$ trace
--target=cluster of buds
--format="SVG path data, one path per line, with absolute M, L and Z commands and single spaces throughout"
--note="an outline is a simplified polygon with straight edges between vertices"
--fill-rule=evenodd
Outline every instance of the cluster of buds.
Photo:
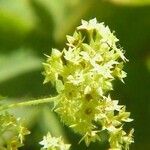
M 19 118 L 14 118 L 16 117 L 12 115 L 7 112 L 5 113 L 1 113 L 0 116 L 0 150 L 18 150 L 18 148 L 22 147 L 24 144 L 25 136 L 29 134 L 30 134 L 30 132 L 27 128 L 23 126 Z
M 83 139 L 88 146 L 92 141 L 101 140 L 101 136 L 100 136 L 103 131 L 107 132 L 109 138 L 108 140 L 110 144 L 111 150 L 118 150 L 123 149 L 128 150 L 129 146 L 133 141 L 132 137 L 133 129 L 127 134 L 123 129 L 123 123 L 133 121 L 129 118 L 130 116 L 130 112 L 126 112 L 125 106 L 119 105 L 117 100 L 112 100 L 109 93 L 113 88 L 112 83 L 114 79 L 119 78 L 123 83 L 123 78 L 126 77 L 126 73 L 122 70 L 124 62 L 129 61 L 125 58 L 123 49 L 117 47 L 117 42 L 119 41 L 114 34 L 110 30 L 108 26 L 106 26 L 102 23 L 98 23 L 96 19 L 93 19 L 89 21 L 90 22 L 82 20 L 82 25 L 78 27 L 72 36 L 67 36 L 67 47 L 60 51 L 56 49 L 52 49 L 51 56 L 47 56 L 48 58 L 46 63 L 44 63 L 45 71 L 44 70 L 45 79 L 44 83 L 51 82 L 55 86 L 58 93 L 58 100 L 54 102 L 55 106 L 54 110 L 59 114 L 61 119 L 66 125 L 70 127 L 76 132 L 83 136 L 82 141 Z
M 50 133 L 48 132 L 49 133 L 45 136 L 44 136 L 42 141 L 38 143 L 43 146 L 41 149 L 42 150 L 69 150 L 71 145 L 70 144 L 66 144 L 63 142 L 61 137 L 55 138 L 57 137 L 52 137 Z

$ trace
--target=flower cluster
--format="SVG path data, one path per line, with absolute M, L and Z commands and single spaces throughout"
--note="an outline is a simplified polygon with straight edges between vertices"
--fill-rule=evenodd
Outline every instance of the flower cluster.
M 50 133 L 47 134 L 47 135 L 43 137 L 43 140 L 39 143 L 44 146 L 43 147 L 43 148 L 40 149 L 42 150 L 69 150 L 71 145 L 69 144 L 64 144 L 61 137 L 57 138 L 56 137 L 52 137 Z
M 3 113 L 5 114 L 0 114 L 0 149 L 3 150 L 18 150 L 19 147 L 23 146 L 24 138 L 25 140 L 25 135 L 31 134 L 30 133 L 30 131 L 25 127 L 24 127 L 20 121 L 20 119 L 17 119 L 12 115 L 8 113 Z M 6 142 L 7 140 L 7 144 Z
M 55 103 L 55 110 L 59 115 L 62 121 L 76 132 L 81 134 L 87 145 L 89 145 L 91 141 L 100 140 L 100 135 L 102 131 L 107 131 L 109 138 L 110 145 L 111 149 L 119 150 L 122 149 L 128 149 L 129 145 L 133 142 L 132 135 L 133 130 L 128 134 L 123 130 L 123 126 L 124 122 L 129 122 L 133 120 L 129 118 L 130 113 L 126 111 L 125 106 L 118 105 L 118 100 L 111 100 L 109 92 L 113 90 L 112 81 L 117 78 L 123 82 L 123 78 L 126 77 L 126 73 L 122 70 L 124 62 L 128 61 L 124 55 L 124 51 L 120 48 L 118 48 L 116 43 L 119 41 L 106 25 L 105 27 L 103 23 L 98 23 L 96 19 L 89 20 L 89 22 L 82 20 L 82 25 L 78 27 L 72 36 L 67 36 L 67 47 L 60 51 L 56 49 L 52 49 L 51 56 L 47 56 L 48 58 L 46 63 L 44 63 L 45 70 L 44 75 L 45 75 L 45 79 L 44 83 L 51 82 L 55 86 L 58 93 L 58 99 Z

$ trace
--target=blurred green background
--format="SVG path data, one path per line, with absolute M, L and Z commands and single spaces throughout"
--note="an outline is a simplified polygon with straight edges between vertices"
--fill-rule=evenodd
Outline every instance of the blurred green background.
M 105 22 L 105 25 L 108 25 L 112 31 L 116 31 L 115 34 L 120 40 L 120 44 L 126 51 L 126 56 L 129 60 L 125 67 L 125 70 L 128 74 L 124 85 L 117 80 L 114 85 L 114 91 L 112 94 L 114 99 L 119 99 L 121 104 L 127 105 L 127 110 L 131 112 L 131 117 L 134 118 L 134 122 L 127 127 L 135 127 L 135 144 L 131 145 L 131 150 L 150 150 L 150 0 L 68 0 L 0 0 L 0 95 L 5 97 L 10 102 L 17 100 L 20 101 L 30 99 L 46 97 L 55 94 L 55 89 L 49 85 L 43 85 L 42 66 L 42 62 L 46 59 L 44 54 L 50 54 L 52 48 L 57 48 L 62 50 L 65 45 L 66 39 L 66 34 L 72 34 L 76 26 L 80 24 L 81 19 L 85 19 L 88 20 L 96 17 L 99 22 Z M 27 126 L 31 130 L 32 134 L 27 137 L 25 147 L 21 148 L 23 150 L 36 149 L 40 149 L 38 142 L 42 140 L 42 136 L 46 134 L 49 130 L 55 137 L 60 135 L 64 137 L 66 141 L 72 143 L 72 150 L 104 150 L 108 147 L 107 142 L 103 141 L 102 143 L 93 143 L 87 149 L 84 144 L 85 143 L 77 144 L 81 137 L 75 134 L 69 129 L 59 122 L 58 117 L 50 111 L 50 105 L 41 105 L 43 106 L 30 107 L 13 110 L 13 113 L 22 118 Z

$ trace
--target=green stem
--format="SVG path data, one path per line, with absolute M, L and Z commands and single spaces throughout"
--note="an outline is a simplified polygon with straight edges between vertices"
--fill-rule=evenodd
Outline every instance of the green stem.
M 38 104 L 49 103 L 55 101 L 58 97 L 57 96 L 55 97 L 46 98 L 34 100 L 22 102 L 11 104 L 5 105 L 0 107 L 0 111 L 1 111 L 13 108 L 25 106 L 38 105 Z

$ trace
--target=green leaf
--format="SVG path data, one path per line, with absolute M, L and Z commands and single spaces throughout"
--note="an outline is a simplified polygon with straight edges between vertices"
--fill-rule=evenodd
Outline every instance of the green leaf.
M 146 5 L 150 4 L 150 1 L 148 0 L 110 0 L 113 2 L 118 4 L 131 5 Z
M 0 55 L 0 82 L 3 82 L 19 75 L 25 73 L 35 70 L 40 69 L 41 67 L 41 59 L 33 55 L 32 51 L 23 50 L 22 48 L 22 50 L 18 50 L 8 55 Z
M 0 40 L 0 49 L 6 52 L 7 49 L 15 49 L 19 47 L 24 42 L 26 37 L 33 28 L 34 28 L 35 24 L 35 17 L 30 6 L 30 3 L 27 1 L 29 0 L 0 0 Z
M 33 13 L 30 6 L 29 0 L 6 0 L 8 1 L 4 0 L 1 0 L 0 3 L 0 11 L 1 13 L 5 12 L 6 14 L 2 17 L 6 17 L 5 18 L 8 19 L 7 17 L 13 17 L 14 20 L 17 20 L 23 23 L 21 24 L 25 27 L 29 28 L 33 26 L 35 22 L 34 23 L 35 19 Z
M 5 100 L 3 99 L 7 98 L 1 95 L 0 96 L 0 101 Z
M 43 111 L 42 109 L 42 115 L 43 113 L 42 118 L 42 122 L 40 119 L 40 125 L 41 125 L 43 130 L 45 131 L 43 132 L 48 132 L 49 130 L 52 134 L 52 135 L 56 136 L 60 136 L 61 135 L 64 139 L 68 139 L 67 138 L 64 131 L 62 127 L 62 125 L 59 120 L 58 121 L 56 114 L 55 116 L 54 112 L 51 111 L 49 107 L 44 107 Z

